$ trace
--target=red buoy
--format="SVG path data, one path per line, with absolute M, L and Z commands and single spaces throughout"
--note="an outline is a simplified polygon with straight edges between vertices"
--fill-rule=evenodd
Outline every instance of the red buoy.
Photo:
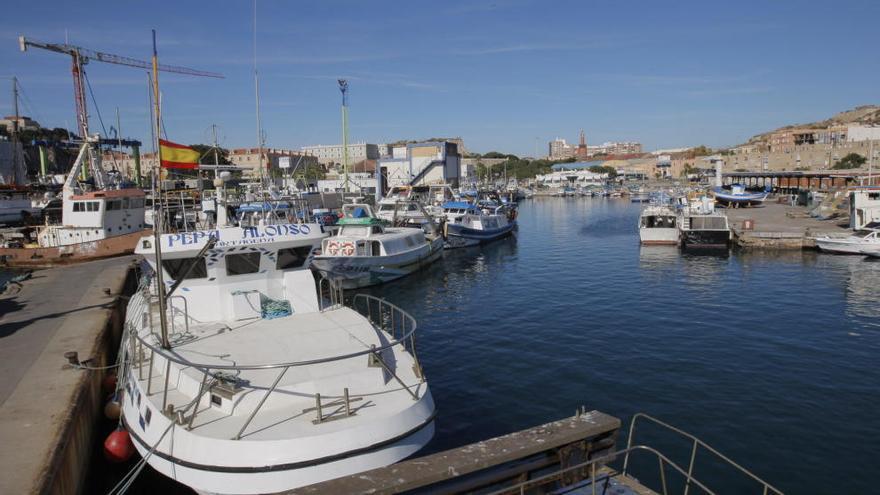
M 124 429 L 117 429 L 110 434 L 106 439 L 104 443 L 104 454 L 106 459 L 111 462 L 118 463 L 124 462 L 130 459 L 134 453 L 135 449 L 128 431 Z
M 105 376 L 102 382 L 102 387 L 105 393 L 110 393 L 116 391 L 117 381 L 117 374 L 111 373 Z

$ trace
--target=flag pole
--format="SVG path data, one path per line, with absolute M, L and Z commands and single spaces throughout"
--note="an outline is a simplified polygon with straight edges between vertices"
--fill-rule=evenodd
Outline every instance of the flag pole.
M 165 349 L 170 349 L 167 327 L 165 291 L 161 247 L 161 232 L 163 224 L 161 167 L 162 169 L 162 148 L 159 141 L 161 134 L 161 108 L 159 94 L 158 67 L 158 60 L 156 44 L 156 31 L 152 29 L 152 42 L 153 46 L 152 63 L 154 99 L 154 105 L 156 145 L 156 156 L 158 168 L 155 168 L 157 176 L 156 185 L 156 195 L 153 199 L 154 205 L 158 205 L 155 212 L 153 235 L 154 235 L 155 268 L 157 284 L 159 317 L 161 330 L 161 346 Z

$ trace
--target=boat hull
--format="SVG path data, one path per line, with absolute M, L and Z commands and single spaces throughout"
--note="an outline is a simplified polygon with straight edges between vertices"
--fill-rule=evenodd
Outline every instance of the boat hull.
M 837 254 L 867 254 L 867 251 L 873 252 L 880 251 L 880 243 L 862 243 L 848 242 L 841 240 L 830 238 L 816 238 L 816 245 L 822 252 Z M 875 248 L 872 244 L 876 244 Z
M 681 247 L 687 249 L 699 249 L 703 248 L 712 249 L 727 249 L 730 244 L 730 232 L 725 230 L 688 230 L 681 232 L 680 237 Z
M 516 221 L 512 221 L 507 225 L 498 229 L 484 230 L 473 229 L 455 224 L 447 224 L 447 237 L 446 248 L 449 249 L 472 246 L 488 243 L 499 239 L 511 234 L 516 226 Z
M 639 232 L 641 245 L 679 245 L 679 234 L 677 228 L 641 228 Z
M 201 493 L 231 495 L 280 492 L 389 465 L 409 457 L 424 447 L 434 435 L 436 414 L 431 394 L 427 393 L 400 415 L 377 427 L 383 429 L 371 437 L 378 439 L 375 443 L 346 450 L 342 447 L 334 454 L 319 458 L 308 458 L 322 440 L 320 436 L 263 441 L 233 440 L 202 437 L 178 425 L 172 427 L 168 418 L 159 412 L 149 400 L 142 401 L 151 411 L 151 422 L 145 425 L 144 415 L 133 400 L 123 397 L 123 424 L 130 434 L 136 450 L 156 471 Z M 185 452 L 201 452 L 204 459 L 179 457 Z M 136 385 L 138 395 L 145 394 L 139 389 L 142 382 Z M 155 450 L 148 456 L 149 451 L 158 444 Z M 169 428 L 163 439 L 158 439 Z
M 316 256 L 311 263 L 316 270 L 329 274 L 339 282 L 343 289 L 349 290 L 367 287 L 389 282 L 410 274 L 437 260 L 442 255 L 442 240 L 437 240 L 429 244 L 427 249 L 419 250 L 392 256 Z
M 0 248 L 0 265 L 12 267 L 25 267 L 40 268 L 71 264 L 124 255 L 133 253 L 138 241 L 145 235 L 150 235 L 150 231 L 139 231 L 104 239 L 56 247 L 48 247 Z

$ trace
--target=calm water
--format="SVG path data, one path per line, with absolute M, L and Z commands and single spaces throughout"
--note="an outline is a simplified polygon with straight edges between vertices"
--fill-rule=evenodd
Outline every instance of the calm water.
M 639 247 L 636 225 L 640 207 L 622 200 L 545 198 L 522 203 L 518 238 L 471 250 L 447 252 L 444 260 L 424 273 L 374 290 L 413 313 L 420 323 L 419 352 L 440 411 L 437 435 L 430 450 L 444 449 L 570 415 L 581 404 L 628 420 L 633 413 L 643 411 L 687 430 L 742 463 L 787 493 L 866 493 L 876 491 L 876 459 L 880 458 L 880 369 L 877 362 L 880 349 L 880 264 L 855 257 L 802 253 L 732 254 L 728 257 L 681 255 L 676 248 Z
M 444 259 L 420 274 L 372 290 L 409 311 L 419 320 L 419 352 L 440 412 L 436 437 L 426 452 L 442 450 L 568 416 L 581 404 L 628 420 L 635 412 L 646 412 L 690 431 L 788 493 L 867 493 L 875 491 L 876 459 L 880 458 L 880 423 L 875 419 L 880 405 L 880 292 L 880 264 L 853 257 L 801 253 L 733 254 L 724 257 L 680 255 L 676 248 L 640 248 L 635 227 L 640 207 L 619 199 L 549 198 L 525 201 L 521 206 L 519 237 L 479 248 L 446 252 Z M 734 477 L 698 463 L 697 473 L 711 473 L 733 493 L 742 492 Z M 134 492 L 148 493 L 155 487 L 155 474 L 146 478 Z M 688 453 L 678 445 L 678 460 Z

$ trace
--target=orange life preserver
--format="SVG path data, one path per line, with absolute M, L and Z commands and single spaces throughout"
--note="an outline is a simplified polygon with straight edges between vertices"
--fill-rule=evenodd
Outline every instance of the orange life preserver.
M 338 252 L 338 242 L 332 240 L 327 243 L 327 254 L 332 255 L 336 255 Z

